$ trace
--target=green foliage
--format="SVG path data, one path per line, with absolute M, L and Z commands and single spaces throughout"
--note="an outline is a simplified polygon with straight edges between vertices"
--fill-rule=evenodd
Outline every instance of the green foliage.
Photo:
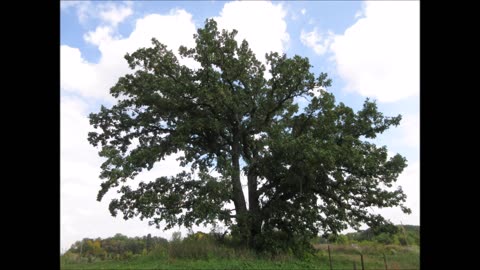
M 329 269 L 328 253 L 326 245 L 318 248 L 315 253 L 304 257 L 300 260 L 291 254 L 279 254 L 275 256 L 261 256 L 250 251 L 230 249 L 218 244 L 211 245 L 206 243 L 210 240 L 187 238 L 178 243 L 186 243 L 182 250 L 178 249 L 170 254 L 163 249 L 161 256 L 153 256 L 153 251 L 147 256 L 134 255 L 129 259 L 125 261 L 108 260 L 104 261 L 69 261 L 65 259 L 67 253 L 62 257 L 61 269 Z M 364 256 L 365 265 L 366 269 L 384 269 L 383 262 L 383 254 L 387 255 L 388 269 L 419 269 L 419 250 L 410 248 L 392 245 L 387 246 L 370 244 L 361 244 L 357 247 L 331 244 L 330 246 L 334 269 L 351 269 L 353 261 L 357 261 L 357 267 L 360 267 L 360 250 Z M 207 251 L 203 251 L 198 247 L 204 246 Z
M 162 260 L 168 258 L 169 254 L 168 250 L 169 246 L 169 245 L 168 241 L 167 243 L 157 245 L 148 253 L 148 257 L 157 260 Z
M 81 261 L 81 259 L 80 255 L 76 253 L 71 251 L 68 251 L 63 254 L 61 258 L 63 264 L 68 264 L 77 263 Z
M 114 237 L 104 239 L 98 238 L 94 240 L 86 238 L 81 241 L 75 242 L 67 252 L 68 256 L 66 258 L 69 260 L 73 258 L 77 258 L 74 260 L 81 260 L 81 258 L 85 258 L 89 260 L 122 259 L 131 258 L 135 255 L 140 255 L 144 253 L 148 253 L 145 245 L 150 242 L 151 248 L 169 243 L 166 239 L 159 237 L 151 237 L 151 235 L 144 237 L 135 237 L 131 238 L 117 233 Z
M 394 242 L 394 235 L 393 235 L 386 233 L 381 233 L 377 236 L 376 237 L 376 241 L 383 244 L 393 244 Z
M 349 241 L 357 242 L 374 243 L 378 243 L 387 245 L 390 244 L 402 245 L 404 246 L 409 245 L 413 245 L 420 246 L 420 227 L 411 225 L 396 225 L 396 226 L 388 224 L 389 225 L 382 226 L 375 228 L 370 228 L 364 231 L 353 233 L 349 233 L 345 235 Z
M 368 207 L 400 207 L 406 213 L 411 212 L 403 204 L 407 198 L 401 189 L 391 191 L 382 187 L 391 187 L 406 166 L 406 159 L 398 154 L 388 160 L 386 147 L 378 147 L 365 139 L 372 139 L 392 126 L 398 126 L 402 116 L 387 117 L 378 111 L 375 103 L 367 99 L 362 109 L 356 112 L 342 103 L 337 104 L 333 95 L 325 90 L 331 83 L 326 74 L 313 75 L 309 59 L 297 55 L 290 57 L 274 52 L 266 55 L 267 71 L 265 65 L 258 61 L 245 40 L 238 44 L 235 38 L 237 31 L 220 31 L 215 21 L 210 19 L 194 35 L 196 46 L 192 48 L 179 47 L 180 57 L 196 60 L 201 67 L 195 70 L 180 64 L 174 53 L 156 39 L 152 39 L 152 47 L 140 49 L 124 56 L 133 72 L 120 78 L 109 91 L 118 102 L 110 108 L 102 106 L 99 112 L 90 114 L 90 124 L 97 130 L 88 134 L 88 140 L 92 145 L 102 147 L 98 154 L 106 160 L 101 166 L 100 178 L 104 180 L 97 197 L 100 201 L 109 189 L 119 187 L 120 198 L 112 199 L 109 208 L 114 217 L 120 212 L 125 220 L 138 216 L 159 227 L 162 221 L 167 230 L 179 225 L 189 227 L 221 221 L 228 227 L 234 240 L 258 251 L 305 253 L 308 249 L 310 239 L 321 232 L 325 235 L 338 233 L 349 226 L 358 228 L 362 223 L 374 227 L 387 223 L 382 216 L 369 213 Z M 191 168 L 172 177 L 160 177 L 148 183 L 141 182 L 135 191 L 126 182 L 142 171 L 152 169 L 153 165 L 172 153 L 178 153 L 182 166 Z M 247 175 L 248 197 L 248 209 L 240 178 L 241 170 Z M 300 110 L 298 100 L 306 100 L 306 106 Z M 232 201 L 236 209 L 227 208 Z M 127 247 L 142 250 L 144 246 Z M 265 79 L 265 71 L 271 75 Z
M 169 246 L 169 257 L 176 259 L 200 259 L 223 258 L 234 258 L 235 254 L 235 250 L 227 247 L 223 245 L 219 245 L 211 235 L 205 234 L 197 234 L 186 238 L 182 241 L 171 242 Z
M 340 234 L 338 235 L 333 234 L 328 237 L 328 243 L 333 243 L 341 245 L 348 244 L 349 240 L 347 236 L 345 235 Z

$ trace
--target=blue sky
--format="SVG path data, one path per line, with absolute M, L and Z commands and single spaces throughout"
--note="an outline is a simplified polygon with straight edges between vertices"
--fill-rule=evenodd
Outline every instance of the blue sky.
M 61 42 L 60 46 L 61 60 L 61 249 L 65 250 L 75 241 L 87 237 L 107 237 L 119 232 L 130 236 L 143 235 L 150 233 L 168 238 L 174 230 L 165 232 L 148 226 L 146 221 L 112 218 L 108 211 L 108 202 L 116 194 L 107 195 L 102 202 L 96 202 L 96 196 L 100 183 L 98 177 L 102 160 L 97 155 L 98 150 L 88 144 L 86 137 L 90 128 L 87 117 L 90 112 L 96 112 L 101 104 L 111 106 L 114 101 L 107 92 L 118 78 L 129 71 L 123 56 L 141 47 L 150 46 L 150 40 L 153 36 L 175 51 L 183 44 L 191 47 L 193 43 L 192 35 L 198 27 L 202 27 L 205 19 L 215 17 L 221 28 L 238 29 L 238 38 L 246 38 L 259 60 L 270 50 L 282 52 L 290 56 L 297 54 L 309 58 L 315 74 L 326 71 L 334 83 L 328 90 L 335 94 L 337 101 L 359 110 L 367 97 L 377 100 L 378 108 L 386 115 L 402 114 L 404 119 L 399 127 L 392 129 L 381 135 L 374 141 L 378 144 L 387 146 L 392 153 L 399 153 L 407 158 L 409 166 L 399 178 L 398 184 L 402 186 L 408 197 L 407 204 L 414 213 L 405 216 L 399 209 L 371 209 L 382 214 L 396 223 L 419 224 L 419 1 L 379 1 L 373 2 L 351 1 L 287 1 L 261 2 L 253 1 L 239 2 L 217 1 L 154 1 L 116 2 L 61 1 Z M 175 175 L 179 170 L 174 156 L 147 172 L 143 173 L 138 178 L 147 179 L 160 175 Z M 194 67 L 195 63 L 188 62 L 184 64 Z M 186 232 L 184 228 L 176 229 Z

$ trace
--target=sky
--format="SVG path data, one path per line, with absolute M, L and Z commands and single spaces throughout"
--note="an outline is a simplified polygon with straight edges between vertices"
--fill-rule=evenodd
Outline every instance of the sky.
M 109 215 L 108 205 L 111 199 L 118 196 L 113 192 L 108 192 L 100 203 L 96 199 L 101 181 L 99 177 L 102 160 L 98 155 L 99 149 L 87 143 L 87 134 L 94 129 L 89 125 L 88 114 L 99 111 L 101 104 L 110 108 L 116 101 L 109 94 L 109 90 L 121 76 L 131 72 L 124 58 L 124 54 L 134 52 L 137 48 L 150 46 L 153 36 L 177 53 L 179 45 L 194 47 L 193 35 L 204 23 L 207 18 L 214 18 L 220 28 L 238 30 L 237 40 L 246 39 L 259 60 L 265 62 L 264 54 L 271 51 L 286 53 L 288 57 L 298 55 L 309 58 L 314 75 L 325 71 L 334 82 L 328 90 L 335 95 L 337 101 L 359 110 L 366 98 L 376 100 L 379 110 L 387 116 L 403 115 L 401 124 L 378 136 L 374 141 L 378 145 L 387 145 L 390 156 L 398 153 L 407 158 L 409 164 L 397 181 L 407 195 L 406 206 L 411 208 L 412 215 L 403 214 L 399 208 L 369 209 L 396 223 L 419 225 L 420 214 L 419 199 L 419 73 L 419 1 L 231 1 L 135 1 L 131 2 L 111 1 L 61 1 L 60 17 L 61 117 L 61 251 L 65 251 L 76 241 L 85 238 L 110 237 L 119 232 L 130 237 L 151 234 L 169 239 L 174 231 L 188 232 L 186 228 L 177 228 L 167 231 L 160 230 L 139 219 L 127 220 Z M 169 156 L 150 171 L 142 172 L 133 182 L 152 180 L 160 176 L 172 176 L 181 171 L 175 156 Z M 194 230 L 208 231 L 207 227 L 195 227 Z M 195 67 L 196 63 L 185 61 L 185 65 Z

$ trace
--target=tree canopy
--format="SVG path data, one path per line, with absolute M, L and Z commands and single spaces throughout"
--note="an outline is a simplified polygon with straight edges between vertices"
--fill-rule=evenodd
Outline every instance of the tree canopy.
M 100 177 L 104 180 L 98 195 L 98 201 L 113 187 L 122 195 L 110 202 L 110 212 L 115 217 L 120 211 L 126 219 L 137 216 L 165 229 L 180 225 L 190 227 L 194 224 L 223 222 L 241 242 L 253 248 L 262 249 L 277 243 L 294 246 L 320 233 L 335 234 L 350 226 L 357 229 L 362 224 L 373 226 L 388 223 L 382 216 L 370 213 L 367 209 L 371 207 L 400 207 L 407 214 L 410 210 L 403 205 L 407 197 L 401 189 L 390 189 L 406 165 L 406 159 L 398 154 L 388 159 L 386 146 L 379 147 L 367 140 L 400 123 L 401 116 L 387 117 L 377 110 L 376 102 L 366 99 L 362 109 L 356 112 L 342 103 L 336 103 L 333 95 L 326 90 L 332 83 L 324 72 L 315 77 L 308 59 L 297 55 L 290 57 L 274 52 L 265 55 L 269 75 L 267 79 L 265 66 L 256 57 L 245 40 L 238 44 L 235 38 L 237 31 L 219 30 L 215 21 L 209 18 L 194 36 L 196 44 L 194 48 L 179 47 L 180 57 L 194 59 L 201 65 L 197 70 L 180 64 L 174 53 L 156 39 L 152 39 L 153 47 L 141 48 L 125 57 L 133 72 L 120 78 L 109 92 L 118 100 L 111 108 L 101 107 L 100 112 L 90 114 L 90 122 L 97 131 L 89 133 L 88 139 L 92 145 L 101 147 L 99 154 L 105 158 Z M 127 182 L 142 171 L 152 169 L 155 163 L 174 153 L 179 154 L 184 171 L 173 177 L 160 177 L 149 182 L 140 182 L 138 189 L 132 189 Z M 248 181 L 245 195 L 241 180 L 242 172 Z M 301 109 L 297 100 L 301 98 L 308 104 Z

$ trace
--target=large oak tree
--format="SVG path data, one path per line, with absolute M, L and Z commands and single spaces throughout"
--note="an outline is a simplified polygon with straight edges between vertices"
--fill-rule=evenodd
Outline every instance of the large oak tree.
M 321 232 L 325 234 L 336 233 L 350 226 L 357 228 L 362 224 L 374 226 L 388 222 L 384 218 L 367 210 L 371 207 L 389 207 L 400 206 L 407 214 L 410 210 L 403 205 L 407 196 L 399 189 L 390 189 L 406 165 L 406 159 L 398 154 L 388 160 L 386 146 L 379 147 L 367 140 L 400 123 L 401 116 L 387 117 L 378 111 L 375 103 L 367 99 L 362 109 L 356 112 L 342 103 L 337 104 L 333 95 L 325 90 L 332 83 L 324 72 L 315 77 L 308 59 L 296 55 L 292 58 L 276 53 L 265 55 L 270 74 L 266 80 L 266 68 L 254 55 L 245 40 L 239 45 L 235 39 L 236 31 L 218 31 L 215 20 L 206 20 L 205 27 L 193 35 L 197 45 L 193 48 L 179 47 L 179 56 L 196 60 L 202 66 L 196 70 L 180 64 L 176 56 L 156 39 L 152 39 L 153 47 L 140 49 L 124 57 L 134 72 L 121 77 L 109 91 L 118 101 L 110 108 L 102 107 L 98 113 L 90 114 L 90 122 L 97 130 L 88 134 L 91 145 L 101 145 L 100 156 L 105 158 L 100 177 L 104 180 L 98 195 L 99 201 L 110 188 L 117 188 L 121 196 L 111 201 L 110 210 L 114 217 L 120 211 L 126 219 L 138 216 L 166 229 L 179 225 L 210 224 L 221 221 L 246 245 L 260 249 L 282 243 L 292 247 Z M 174 177 L 160 177 L 146 183 L 140 183 L 138 189 L 133 189 L 125 182 L 144 170 L 151 170 L 155 163 L 174 153 L 179 153 L 181 164 L 186 170 Z M 241 180 L 242 171 L 246 177 L 248 194 L 244 193 Z M 298 99 L 308 104 L 300 111 Z

